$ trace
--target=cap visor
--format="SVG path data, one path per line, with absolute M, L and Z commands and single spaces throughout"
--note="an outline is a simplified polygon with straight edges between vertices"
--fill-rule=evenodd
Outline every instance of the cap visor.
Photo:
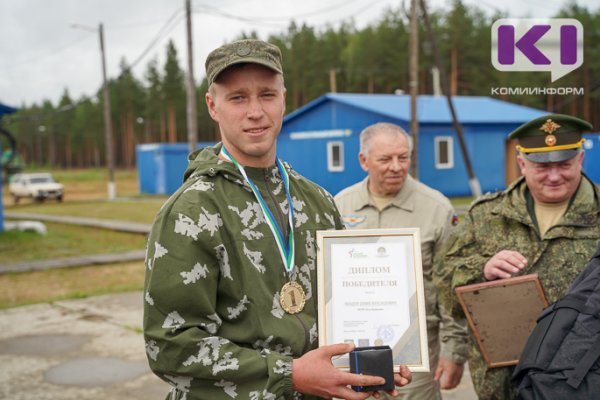
M 246 58 L 241 58 L 237 59 L 233 62 L 222 66 L 221 68 L 216 70 L 214 75 L 213 82 L 217 80 L 219 75 L 230 67 L 234 65 L 248 63 L 261 65 L 274 71 L 281 74 L 283 72 L 272 63 L 259 58 L 248 57 Z
M 560 162 L 568 160 L 576 156 L 582 150 L 578 149 L 569 149 L 567 150 L 562 150 L 545 152 L 527 153 L 523 153 L 523 156 L 532 162 L 541 163 Z

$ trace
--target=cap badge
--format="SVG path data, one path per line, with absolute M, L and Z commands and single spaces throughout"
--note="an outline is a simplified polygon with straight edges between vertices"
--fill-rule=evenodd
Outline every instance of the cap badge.
M 249 55 L 251 51 L 250 47 L 246 45 L 241 45 L 236 51 L 237 55 L 241 57 L 243 57 Z
M 547 119 L 546 121 L 539 129 L 547 133 L 547 135 L 545 139 L 545 144 L 550 147 L 554 146 L 556 143 L 556 137 L 552 133 L 562 127 L 550 119 Z
M 548 119 L 539 129 L 549 134 L 551 134 L 555 131 L 561 127 L 561 126 L 557 124 L 553 121 L 550 119 Z
M 555 145 L 556 143 L 556 138 L 554 135 L 550 134 L 548 134 L 545 138 L 545 144 L 549 147 L 551 147 Z

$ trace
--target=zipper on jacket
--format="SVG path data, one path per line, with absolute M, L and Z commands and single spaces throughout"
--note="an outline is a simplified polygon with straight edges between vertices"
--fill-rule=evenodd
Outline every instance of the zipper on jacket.
M 307 327 L 298 314 L 294 314 L 294 315 L 298 320 L 302 326 L 304 331 L 305 340 L 305 344 L 304 346 L 301 354 L 304 354 L 310 350 L 310 336 L 309 331 Z

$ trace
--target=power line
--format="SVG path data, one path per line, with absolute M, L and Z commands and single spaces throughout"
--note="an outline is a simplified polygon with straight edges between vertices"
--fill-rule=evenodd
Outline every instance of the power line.
M 251 23 L 256 22 L 260 23 L 278 21 L 284 19 L 284 20 L 304 18 L 322 14 L 342 8 L 360 0 L 347 0 L 342 2 L 323 8 L 305 13 L 299 14 L 277 16 L 269 17 L 257 16 L 243 17 L 230 14 L 210 5 L 202 4 L 196 8 L 199 9 L 211 10 L 229 18 Z M 376 0 L 374 3 L 382 0 Z
M 118 79 L 126 72 L 130 71 L 135 65 L 141 61 L 154 46 L 167 35 L 183 20 L 185 16 L 183 8 L 179 8 L 171 15 L 167 21 L 151 41 L 150 43 L 141 53 L 131 64 L 128 68 L 119 75 Z
M 194 12 L 202 12 L 206 14 L 219 16 L 247 23 L 253 25 L 279 28 L 283 28 L 288 25 L 289 20 L 297 20 L 316 16 L 333 11 L 338 10 L 360 0 L 350 0 L 313 11 L 301 14 L 297 14 L 284 16 L 268 17 L 253 16 L 249 17 L 245 16 L 241 16 L 229 13 L 215 7 L 203 4 L 194 8 Z M 382 0 L 375 0 L 353 12 L 349 16 L 345 16 L 333 21 L 329 20 L 326 24 L 330 24 L 346 20 L 363 12 Z
M 220 10 L 213 7 L 205 6 L 204 8 L 200 7 L 201 8 L 195 7 L 193 11 L 194 13 L 198 12 L 202 12 L 206 14 L 219 16 L 247 23 L 254 25 L 263 26 L 268 26 L 272 27 L 281 28 L 285 26 L 283 23 L 272 23 L 265 20 L 256 19 L 252 18 L 238 16 L 231 14 L 225 12 Z
M 178 8 L 168 19 L 148 45 L 133 62 L 122 71 L 120 73 L 115 79 L 118 80 L 122 78 L 125 74 L 130 72 L 147 54 L 156 44 L 173 30 L 184 18 L 183 8 Z M 10 116 L 6 117 L 7 122 L 11 122 L 17 120 L 30 119 L 39 119 L 46 118 L 52 115 L 61 113 L 72 110 L 92 98 L 98 97 L 103 86 L 100 86 L 95 95 L 89 96 L 82 96 L 80 100 L 68 105 L 63 106 L 50 112 L 39 113 L 37 114 L 25 116 Z

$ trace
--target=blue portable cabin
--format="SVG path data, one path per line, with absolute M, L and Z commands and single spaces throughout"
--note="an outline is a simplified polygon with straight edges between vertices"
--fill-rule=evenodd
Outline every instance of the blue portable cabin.
M 377 122 L 390 122 L 402 126 L 408 133 L 410 122 L 410 97 L 404 95 L 328 93 L 285 116 L 281 133 L 278 142 L 278 154 L 303 175 L 321 185 L 333 194 L 348 186 L 361 180 L 367 175 L 358 163 L 359 133 L 367 126 Z M 475 173 L 484 192 L 502 189 L 517 176 L 514 145 L 507 141 L 507 134 L 522 124 L 547 112 L 487 97 L 471 96 L 454 96 L 453 104 L 462 127 L 466 144 Z M 468 175 L 456 133 L 454 129 L 446 97 L 440 96 L 420 95 L 417 101 L 417 111 L 419 123 L 418 152 L 418 179 L 448 196 L 460 196 L 471 195 Z
M 138 170 L 138 180 L 141 193 L 150 194 L 154 194 L 169 195 L 175 192 L 181 185 L 183 181 L 183 176 L 188 164 L 189 145 L 186 143 L 147 143 L 136 145 L 136 162 Z M 195 148 L 199 149 L 204 147 L 213 146 L 216 142 L 198 142 Z
M 0 103 L 0 119 L 1 119 L 3 115 L 13 113 L 17 111 L 17 109 Z M 0 202 L 0 232 L 3 232 L 4 228 L 3 205 L 1 201 Z M 2 180 L 3 176 L 3 171 L 0 170 L 0 191 L 2 190 L 3 184 Z M 2 150 L 0 146 L 0 154 L 2 154 Z

